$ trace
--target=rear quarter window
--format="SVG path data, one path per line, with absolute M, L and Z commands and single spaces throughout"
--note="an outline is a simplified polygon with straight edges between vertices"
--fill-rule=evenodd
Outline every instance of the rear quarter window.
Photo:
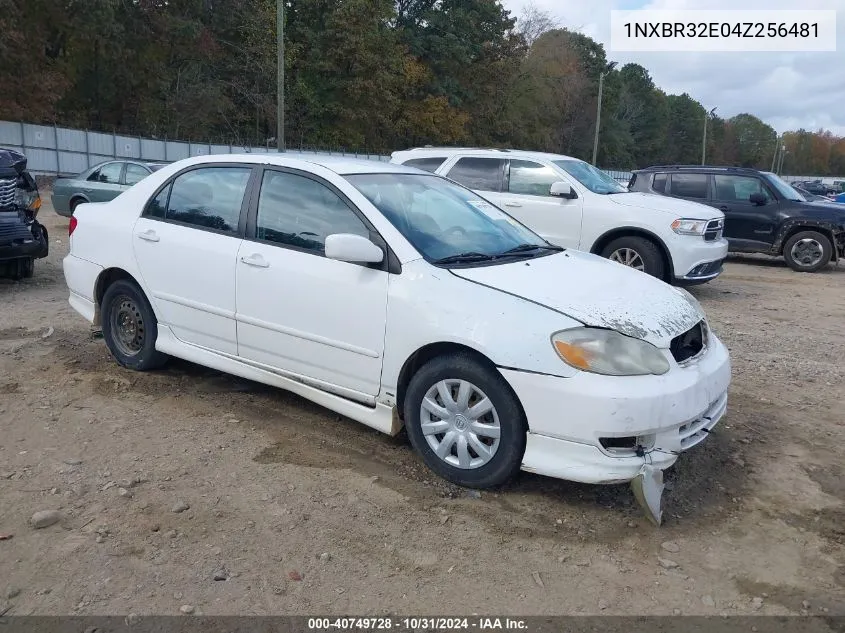
M 501 191 L 504 163 L 505 161 L 501 159 L 481 157 L 463 157 L 449 170 L 448 177 L 472 190 L 497 192 Z
M 655 173 L 653 177 L 652 184 L 652 189 L 657 192 L 664 193 L 666 192 L 667 176 L 665 173 Z

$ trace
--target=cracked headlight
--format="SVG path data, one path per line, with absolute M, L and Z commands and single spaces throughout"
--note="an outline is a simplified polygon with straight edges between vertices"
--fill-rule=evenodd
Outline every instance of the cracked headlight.
M 671 367 L 661 351 L 648 342 L 627 336 L 612 330 L 583 327 L 556 332 L 550 339 L 559 357 L 570 366 L 580 370 L 598 374 L 614 376 L 658 375 L 666 373 Z

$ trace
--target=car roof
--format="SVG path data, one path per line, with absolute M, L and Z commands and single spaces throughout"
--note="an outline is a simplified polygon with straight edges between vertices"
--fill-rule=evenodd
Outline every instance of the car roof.
M 221 154 L 197 156 L 179 161 L 179 163 L 186 165 L 218 162 L 262 164 L 296 168 L 307 168 L 314 165 L 321 166 L 340 175 L 384 173 L 399 173 L 431 175 L 430 173 L 416 168 L 394 164 L 381 160 L 371 160 L 349 157 L 321 155 L 297 152 L 267 153 Z
M 419 147 L 393 152 L 392 158 L 409 159 L 415 157 L 433 156 L 438 157 L 442 156 L 449 157 L 459 154 L 471 156 L 482 156 L 486 157 L 495 156 L 503 158 L 523 158 L 543 160 L 581 160 L 567 155 L 535 151 L 503 148 L 454 147 Z
M 643 173 L 655 171 L 670 171 L 685 172 L 683 171 L 716 173 L 731 172 L 761 174 L 770 173 L 752 168 L 727 166 L 701 165 L 673 165 L 660 165 L 650 166 L 645 168 L 633 170 L 632 173 Z

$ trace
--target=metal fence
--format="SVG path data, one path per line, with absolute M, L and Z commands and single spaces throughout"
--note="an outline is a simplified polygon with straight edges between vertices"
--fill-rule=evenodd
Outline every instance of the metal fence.
M 36 125 L 17 122 L 0 121 L 0 146 L 19 151 L 28 157 L 28 170 L 37 175 L 66 175 L 77 174 L 100 162 L 113 159 L 133 159 L 151 162 L 171 162 L 195 156 L 240 153 L 274 153 L 276 148 L 190 142 L 103 133 L 54 126 Z M 290 153 L 314 153 L 324 155 L 342 155 L 389 162 L 390 156 L 353 151 L 300 148 Z
M 113 159 L 133 159 L 152 162 L 171 162 L 195 156 L 240 153 L 275 153 L 275 148 L 256 146 L 249 146 L 191 142 L 104 133 L 53 126 L 37 125 L 18 122 L 0 121 L 0 147 L 17 150 L 27 156 L 29 170 L 36 175 L 70 175 L 79 173 L 100 162 Z M 390 161 L 389 155 L 337 149 L 311 148 L 292 148 L 289 153 L 348 156 L 380 161 Z M 629 183 L 632 172 L 624 170 L 604 169 L 609 175 L 622 184 Z M 813 180 L 822 178 L 807 176 L 783 176 L 788 181 Z

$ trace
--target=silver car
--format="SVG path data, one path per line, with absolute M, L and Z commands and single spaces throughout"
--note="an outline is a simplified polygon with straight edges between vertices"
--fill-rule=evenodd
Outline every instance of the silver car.
M 121 160 L 112 160 L 95 165 L 78 175 L 67 178 L 58 178 L 53 185 L 52 203 L 55 210 L 59 215 L 70 217 L 78 204 L 90 202 L 108 202 L 130 187 L 165 165 L 165 163 L 156 163 Z

